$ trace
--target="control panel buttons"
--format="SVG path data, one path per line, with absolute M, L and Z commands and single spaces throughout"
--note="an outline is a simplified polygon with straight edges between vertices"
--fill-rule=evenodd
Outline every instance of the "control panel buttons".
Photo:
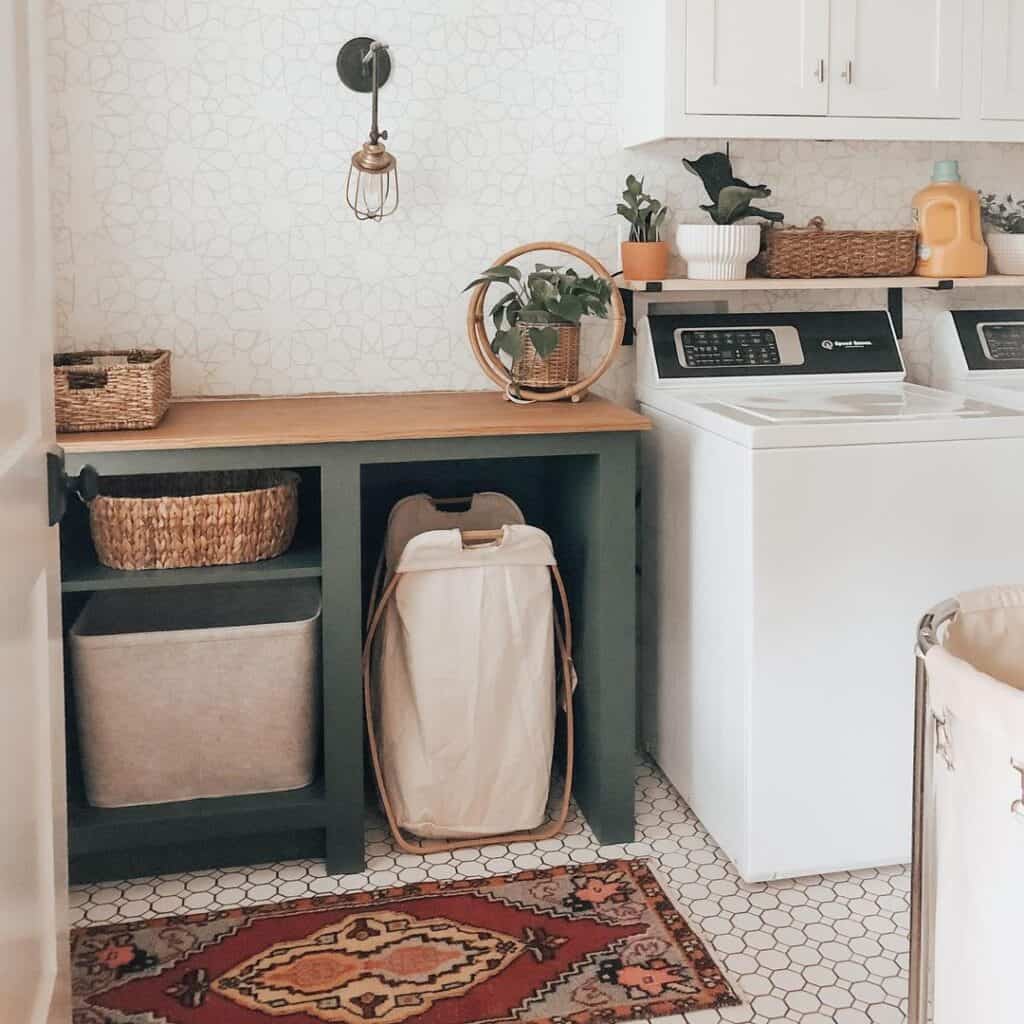
M 681 331 L 680 345 L 687 366 L 693 368 L 716 368 L 742 366 L 777 366 L 782 362 L 773 330 L 755 329 L 723 329 Z
M 993 361 L 1024 361 L 1024 323 L 989 323 L 979 325 L 983 348 L 988 358 Z

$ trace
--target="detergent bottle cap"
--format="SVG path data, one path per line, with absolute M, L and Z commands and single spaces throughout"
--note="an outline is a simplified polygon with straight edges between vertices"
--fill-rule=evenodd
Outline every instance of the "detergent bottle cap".
M 958 164 L 958 160 L 938 160 L 934 164 L 931 180 L 937 183 L 958 183 L 961 181 Z

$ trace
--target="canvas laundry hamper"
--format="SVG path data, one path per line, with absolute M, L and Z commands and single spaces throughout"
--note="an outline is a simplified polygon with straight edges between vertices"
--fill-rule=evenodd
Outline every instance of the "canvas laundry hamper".
M 915 855 L 912 882 L 910 1024 L 971 1024 L 1019 1024 L 1024 1015 L 1019 976 L 1021 923 L 1024 919 L 1024 587 L 997 587 L 967 593 L 935 609 L 922 621 L 918 655 L 918 714 L 915 768 Z
M 420 853 L 490 842 L 555 835 L 565 823 L 572 780 L 572 672 L 567 604 L 550 539 L 542 530 L 523 524 L 521 511 L 507 497 L 491 493 L 475 495 L 463 512 L 453 512 L 424 494 L 403 500 L 392 510 L 373 597 L 364 656 L 364 680 L 369 742 L 388 823 L 403 849 Z M 556 660 L 562 669 L 567 737 L 566 772 L 561 802 L 546 825 L 556 724 Z M 553 593 L 558 595 L 561 617 L 555 615 Z
M 94 593 L 70 631 L 73 686 L 87 800 L 97 807 L 120 807 L 304 788 L 314 780 L 319 731 L 320 591 L 317 581 L 300 580 L 230 586 Z

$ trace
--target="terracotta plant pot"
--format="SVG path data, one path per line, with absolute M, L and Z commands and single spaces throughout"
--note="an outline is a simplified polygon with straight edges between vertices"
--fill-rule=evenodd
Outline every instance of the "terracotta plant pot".
M 621 259 L 623 276 L 626 280 L 637 281 L 650 281 L 663 280 L 667 275 L 669 252 L 668 243 L 664 241 L 654 242 L 627 242 L 621 242 Z
M 686 261 L 688 278 L 710 280 L 732 280 L 746 278 L 747 265 L 759 252 L 761 237 L 761 228 L 757 223 L 724 225 L 712 224 L 684 224 L 679 226 L 677 233 L 677 246 L 680 256 Z

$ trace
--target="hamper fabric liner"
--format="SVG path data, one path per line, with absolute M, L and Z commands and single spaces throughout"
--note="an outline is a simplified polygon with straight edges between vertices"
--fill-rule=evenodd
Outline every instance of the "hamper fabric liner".
M 369 742 L 385 814 L 401 848 L 418 853 L 558 834 L 567 816 L 572 779 L 572 687 L 574 683 L 567 606 L 550 539 L 542 530 L 524 524 L 521 510 L 507 497 L 493 493 L 475 494 L 465 512 L 449 512 L 425 494 L 405 499 L 392 510 L 371 606 L 364 657 L 364 681 Z M 565 784 L 557 811 L 546 826 L 556 721 L 556 643 L 564 681 L 567 739 Z M 561 598 L 564 627 L 559 626 L 553 602 L 552 579 Z M 411 843 L 404 832 L 420 838 Z
M 119 807 L 297 789 L 314 781 L 319 717 L 319 643 L 320 591 L 316 581 L 289 581 L 270 584 L 215 585 L 179 590 L 98 592 L 90 598 L 70 633 L 73 686 L 87 800 L 96 807 Z
M 960 595 L 958 613 L 949 625 L 943 643 L 932 647 L 926 655 L 931 713 L 936 721 L 937 739 L 933 770 L 934 860 L 934 1024 L 963 1024 L 969 1020 L 992 1024 L 1018 1024 L 1021 1018 L 1019 975 L 1019 934 L 1024 912 L 1024 587 L 995 587 Z

